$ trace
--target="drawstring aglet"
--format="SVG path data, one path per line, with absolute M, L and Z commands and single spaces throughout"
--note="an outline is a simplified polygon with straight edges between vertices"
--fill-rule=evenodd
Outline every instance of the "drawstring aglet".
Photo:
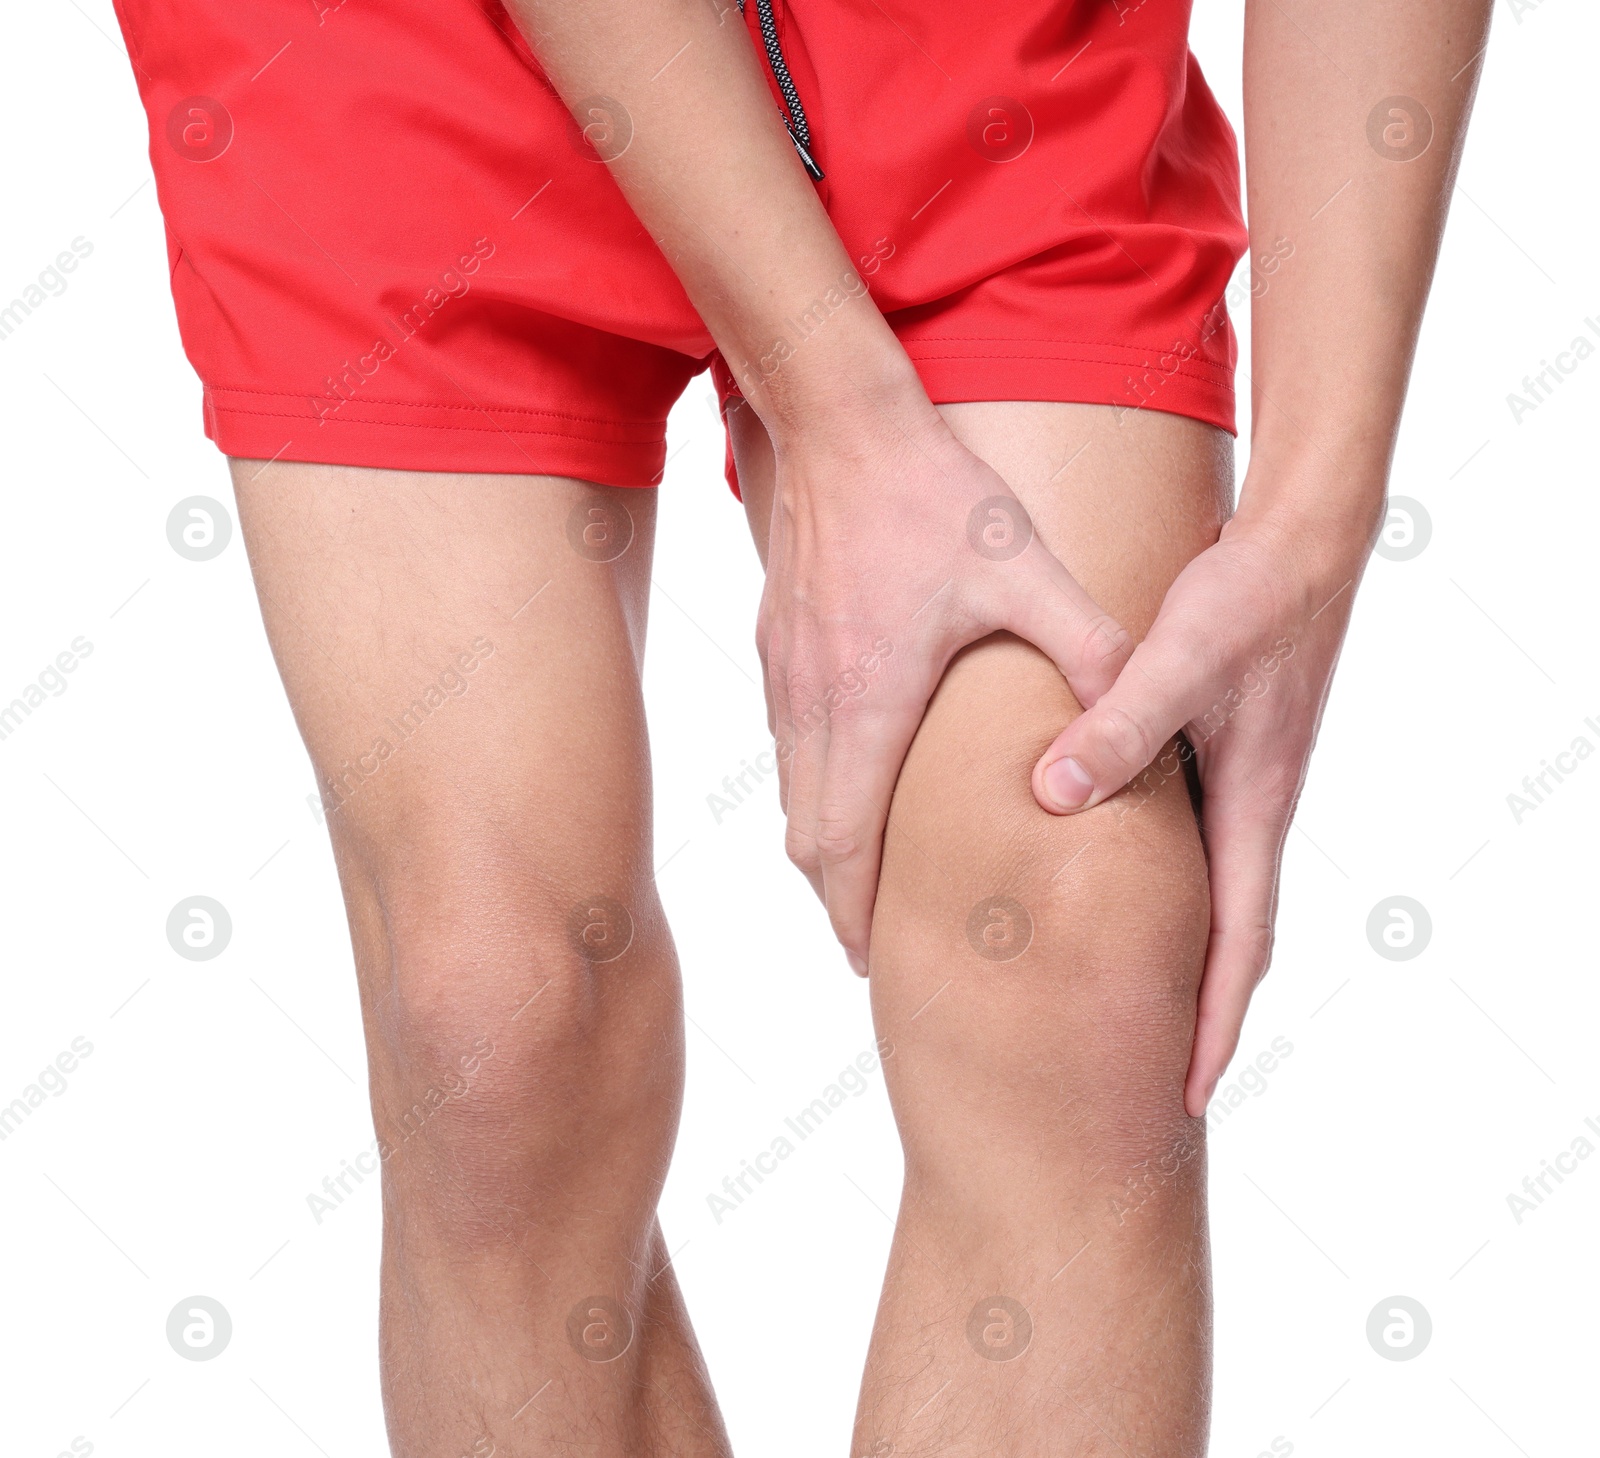
M 808 174 L 813 181 L 821 181 L 825 179 L 825 174 L 806 148 L 802 144 L 791 126 L 786 122 L 786 129 Z

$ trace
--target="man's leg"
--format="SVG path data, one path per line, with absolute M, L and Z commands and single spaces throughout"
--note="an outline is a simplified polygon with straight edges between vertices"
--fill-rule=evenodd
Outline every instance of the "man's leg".
M 1001 634 L 967 650 L 947 672 L 913 745 L 892 800 L 870 958 L 874 1021 L 894 1050 L 884 1069 L 906 1156 L 905 1190 L 863 1387 L 852 1454 L 958 1458 L 1051 1455 L 1194 1458 L 1205 1450 L 1209 1395 L 1209 1294 L 1203 1122 L 1186 1117 L 1181 1100 L 1209 919 L 1205 860 L 1181 769 L 1077 817 L 1053 818 L 1035 805 L 1028 780 L 1035 758 L 1079 708 L 1055 668 L 1033 647 Z M 1175 416 L 1068 405 L 997 403 L 943 407 L 958 436 L 1012 485 L 1045 541 L 1108 611 L 1141 636 L 1177 571 L 1216 537 L 1232 494 L 1231 444 L 1221 432 Z M 758 542 L 764 540 L 771 493 L 771 450 L 744 409 L 734 423 L 740 473 Z
M 678 968 L 652 877 L 649 763 L 639 684 L 655 511 L 654 495 L 555 478 L 429 474 L 235 462 L 240 515 L 270 639 L 321 784 L 355 947 L 383 1181 L 382 1373 L 391 1439 L 396 1458 L 725 1455 L 729 1449 L 654 1216 L 680 1110 L 683 1050 Z

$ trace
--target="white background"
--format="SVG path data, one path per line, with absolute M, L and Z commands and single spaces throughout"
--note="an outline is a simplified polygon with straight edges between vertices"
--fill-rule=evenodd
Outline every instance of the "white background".
M 8 489 L 0 548 L 0 701 L 9 701 L 79 634 L 94 653 L 0 748 L 5 994 L 0 1030 L 0 1104 L 79 1036 L 94 1045 L 66 1086 L 0 1145 L 1 1448 L 10 1458 L 52 1458 L 79 1435 L 103 1455 L 381 1455 L 375 1365 L 377 1194 L 371 1182 L 317 1226 L 305 1197 L 371 1139 L 350 957 L 330 852 L 306 800 L 313 783 L 269 657 L 238 537 L 214 562 L 184 561 L 166 542 L 167 512 L 190 494 L 232 501 L 223 461 L 199 433 L 199 387 L 180 352 L 136 93 L 106 0 L 10 9 L 1 104 L 9 150 L 0 298 L 10 298 L 80 234 L 94 253 L 0 348 Z M 1219 1351 L 1215 1455 L 1252 1458 L 1281 1436 L 1301 1455 L 1591 1453 L 1600 1158 L 1587 1162 L 1518 1225 L 1505 1198 L 1597 1118 L 1594 859 L 1600 763 L 1592 759 L 1518 825 L 1505 797 L 1600 715 L 1594 640 L 1596 359 L 1582 364 L 1553 399 L 1515 423 L 1505 397 L 1600 315 L 1592 96 L 1600 22 L 1583 0 L 1546 0 L 1517 16 L 1502 0 L 1395 468 L 1393 491 L 1424 504 L 1434 534 L 1414 560 L 1372 563 L 1287 859 L 1278 959 L 1246 1026 L 1244 1056 L 1286 1037 L 1293 1055 L 1214 1132 L 1212 1151 Z M 879 1077 L 720 1227 L 705 1197 L 871 1042 L 864 987 L 848 975 L 815 903 L 785 862 L 772 792 L 714 823 L 706 796 L 765 744 L 752 631 L 759 576 L 741 517 L 720 482 L 721 436 L 700 379 L 673 416 L 647 680 L 658 776 L 658 863 L 687 976 L 689 1099 L 662 1217 L 739 1452 L 759 1458 L 843 1454 L 896 1198 L 899 1157 Z M 163 934 L 169 908 L 193 892 L 218 898 L 233 915 L 233 943 L 214 963 L 180 961 Z M 182 1362 L 163 1335 L 169 1309 L 196 1292 L 224 1303 L 235 1334 L 217 1361 Z M 1381 1361 L 1364 1336 L 1369 1310 L 1395 1293 L 1423 1303 L 1435 1334 L 1415 1361 Z M 1237 125 L 1239 6 L 1203 0 L 1193 43 Z M 1433 940 L 1414 961 L 1382 960 L 1365 936 L 1369 911 L 1395 893 L 1424 903 Z

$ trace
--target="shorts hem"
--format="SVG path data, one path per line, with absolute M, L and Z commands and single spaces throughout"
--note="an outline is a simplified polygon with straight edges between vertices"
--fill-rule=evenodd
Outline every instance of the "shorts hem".
M 1237 435 L 1235 398 L 1231 369 L 1202 359 L 1182 358 L 1170 352 L 1101 345 L 1094 355 L 1074 351 L 1069 343 L 993 341 L 996 353 L 973 353 L 970 346 L 986 341 L 961 339 L 962 352 L 947 352 L 948 340 L 900 338 L 934 404 L 1011 400 L 1108 405 L 1121 413 L 1149 409 L 1190 418 Z M 721 406 L 741 394 L 737 382 L 720 356 L 714 357 L 712 375 Z M 740 496 L 730 437 L 724 472 L 733 495 Z M 1110 353 L 1122 354 L 1121 360 L 1103 357 Z
M 975 355 L 945 353 L 936 342 L 902 341 L 934 404 L 968 401 L 1020 400 L 1107 405 L 1125 411 L 1148 409 L 1190 417 L 1237 435 L 1234 389 L 1221 367 L 1152 351 L 1119 361 L 1061 353 Z
M 207 387 L 204 396 L 204 432 L 225 455 L 239 458 L 416 471 L 562 476 L 617 487 L 644 488 L 659 485 L 666 461 L 666 423 L 604 419 L 548 410 L 493 406 L 443 407 L 427 403 L 347 401 L 334 405 L 307 396 Z

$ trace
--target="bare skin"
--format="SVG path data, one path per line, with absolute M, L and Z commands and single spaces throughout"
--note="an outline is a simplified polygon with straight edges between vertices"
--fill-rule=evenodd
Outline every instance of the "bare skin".
M 682 1092 L 682 1033 L 677 967 L 651 879 L 648 754 L 638 692 L 655 497 L 550 478 L 474 477 L 235 463 L 242 523 L 272 645 L 326 794 L 361 982 L 376 1131 L 386 1141 L 382 1356 L 391 1441 L 397 1458 L 486 1454 L 725 1455 L 729 1450 L 654 1218 Z M 907 1152 L 907 1187 L 851 1452 L 1031 1455 L 1063 1451 L 1182 1458 L 1203 1452 L 1209 1363 L 1202 1125 L 1183 1114 L 1182 1093 L 1207 925 L 1205 865 L 1183 777 L 1080 817 L 1050 817 L 1028 794 L 1026 767 L 1078 706 L 1049 658 L 1006 634 L 968 649 L 944 676 L 894 794 L 872 951 L 875 1022 L 896 1051 L 884 1064 Z M 1012 481 L 1045 540 L 1137 632 L 1150 622 L 1171 579 L 1215 538 L 1229 507 L 1232 457 L 1220 432 L 1174 417 L 1076 406 L 972 404 L 945 409 L 955 435 Z M 973 950 L 968 912 L 999 894 L 1028 908 L 1034 931 L 1023 955 L 999 962 Z M 765 549 L 773 470 L 758 421 L 735 436 L 754 536 Z M 614 529 L 625 509 L 633 541 L 614 562 L 591 561 L 574 550 L 568 522 L 595 502 Z M 1002 1362 L 987 1315 L 967 1339 L 973 1309 L 996 1294 L 1020 1303 L 1032 1328 L 1023 1352 Z M 475 661 L 420 720 L 409 707 L 463 652 Z M 613 961 L 608 936 L 617 921 L 603 901 L 626 907 L 633 937 Z
M 390 1151 L 383 1162 L 382 1374 L 391 1440 L 397 1458 L 549 1453 L 723 1455 L 729 1451 L 654 1216 L 681 1105 L 683 1045 L 677 963 L 652 880 L 649 768 L 639 686 L 656 498 L 554 478 L 434 475 L 234 462 L 240 517 L 271 643 L 325 795 L 360 981 L 375 1129 Z M 569 545 L 568 519 L 591 500 L 628 511 L 634 540 L 614 563 L 589 561 Z M 607 901 L 626 908 L 633 932 L 620 956 L 607 943 Z M 443 681 L 443 705 L 420 714 L 410 707 Z
M 634 140 L 612 169 L 745 387 L 751 412 L 734 427 L 769 581 L 758 624 L 793 858 L 818 889 L 853 967 L 868 971 L 907 1160 L 904 1202 L 861 1399 L 858 1452 L 1190 1457 L 1204 1452 L 1210 1340 L 1199 1115 L 1233 1051 L 1251 991 L 1268 965 L 1280 853 L 1382 501 L 1399 414 L 1487 25 L 1488 0 L 1354 0 L 1312 36 L 1274 0 L 1249 0 L 1246 82 L 1254 253 L 1306 235 L 1305 258 L 1256 304 L 1253 459 L 1239 514 L 1228 521 L 1229 461 L 1214 431 L 1153 413 L 996 404 L 936 408 L 864 292 L 781 371 L 762 366 L 786 318 L 851 269 L 783 131 L 745 35 L 702 0 L 511 0 L 563 96 L 619 98 Z M 392 1441 L 400 1458 L 550 1453 L 723 1455 L 728 1448 L 654 1219 L 682 1090 L 677 968 L 650 875 L 648 762 L 637 689 L 653 502 L 550 478 L 430 476 L 242 463 L 235 477 L 270 636 L 314 760 L 340 802 L 330 817 L 360 971 L 385 1184 L 384 1365 Z M 1183 780 L 1159 758 L 1178 729 L 1197 730 L 1280 641 L 1275 692 L 1249 701 L 1200 747 L 1207 862 Z M 1407 88 L 1424 98 L 1435 130 L 1431 151 L 1397 165 L 1365 139 L 1374 101 Z M 1015 496 L 1036 530 L 1015 558 L 969 549 L 972 508 Z M 803 720 L 816 695 L 881 640 L 891 667 L 814 727 Z M 629 550 L 606 562 L 571 547 L 572 511 L 592 505 L 604 530 L 632 521 Z M 387 756 L 374 749 L 391 717 L 470 660 Z
M 1045 814 L 1029 793 L 1026 771 L 1060 726 L 1083 711 L 1043 653 L 1007 634 L 967 648 L 945 674 L 918 730 L 891 800 L 871 945 L 872 1001 L 878 1036 L 895 1050 L 883 1066 L 906 1154 L 905 1191 L 866 1371 L 851 1454 L 971 1456 L 1063 1454 L 1184 1458 L 1204 1454 L 1209 1414 L 1210 1304 L 1203 1123 L 1186 1115 L 1182 1100 L 1209 921 L 1205 858 L 1182 772 L 1071 818 Z M 1050 551 L 1138 638 L 1149 628 L 1174 577 L 1214 542 L 1232 507 L 1232 442 L 1219 431 L 1176 417 L 1087 406 L 993 403 L 943 407 L 956 438 L 1010 482 Z M 772 452 L 759 423 L 745 410 L 735 415 L 735 449 L 752 532 L 763 546 L 774 495 Z M 1017 914 L 1004 903 L 1022 907 L 1032 931 L 1025 951 L 1011 957 Z
M 1361 576 L 1384 515 L 1390 468 L 1409 376 L 1488 35 L 1490 0 L 1359 0 L 1332 10 L 1247 0 L 1244 81 L 1253 288 L 1264 285 L 1252 304 L 1252 452 L 1238 511 L 1219 543 L 1176 581 L 1140 651 L 1093 710 L 1066 728 L 1034 767 L 1033 786 L 1042 806 L 1064 813 L 1091 808 L 1139 774 L 1158 746 L 1182 728 L 1195 743 L 1211 877 L 1213 919 L 1186 1098 L 1190 1113 L 1202 1113 L 1234 1052 L 1251 996 L 1270 964 L 1281 858 Z M 1241 694 L 1280 640 L 1295 646 L 1264 695 Z M 1433 129 L 1428 149 L 1404 162 L 1381 150 L 1385 135 L 1416 136 L 1425 125 Z M 1286 239 L 1297 253 L 1280 271 L 1267 272 Z
M 1009 490 L 948 428 L 864 291 L 777 370 L 766 365 L 791 316 L 855 273 L 785 133 L 732 8 L 699 0 L 511 0 L 510 7 L 564 98 L 613 97 L 631 118 L 631 145 L 611 162 L 614 177 L 676 271 L 774 444 L 777 500 L 767 597 L 758 626 L 793 857 L 821 895 L 852 967 L 866 974 L 888 798 L 928 700 L 957 652 L 999 628 L 1042 647 L 1090 711 L 1060 731 L 1031 767 L 1032 794 L 1052 814 L 1090 810 L 1141 774 L 1174 733 L 1188 727 L 1204 787 L 1213 916 L 1185 1103 L 1198 1116 L 1233 1054 L 1251 994 L 1269 965 L 1281 857 L 1360 577 L 1380 523 L 1400 414 L 1488 30 L 1491 0 L 1353 0 L 1335 9 L 1247 0 L 1244 87 L 1252 256 L 1273 259 L 1286 239 L 1299 250 L 1253 306 L 1252 455 L 1239 509 L 1224 539 L 1182 576 L 1132 664 L 1126 631 L 1041 550 L 1005 594 L 981 558 L 959 552 L 965 509 Z M 899 642 L 892 680 L 874 702 L 831 715 L 822 732 L 803 732 L 796 715 L 872 642 Z M 1206 719 L 1284 639 L 1296 650 L 1275 672 L 1275 692 L 1244 703 L 1217 733 L 1202 733 Z M 1408 127 L 1430 126 L 1429 147 L 1404 162 L 1383 151 L 1384 98 L 1404 102 Z M 653 79 L 674 56 L 671 85 Z M 927 592 L 947 583 L 931 612 Z

